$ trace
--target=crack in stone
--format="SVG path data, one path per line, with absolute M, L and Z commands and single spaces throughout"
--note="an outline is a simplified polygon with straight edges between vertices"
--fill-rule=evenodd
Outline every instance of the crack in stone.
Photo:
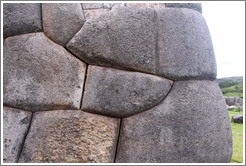
M 17 155 L 17 164 L 19 162 L 20 156 L 23 150 L 24 144 L 28 134 L 30 130 L 33 117 L 33 113 L 31 113 L 30 120 L 27 131 L 24 137 L 21 145 L 20 146 L 20 150 L 18 154 Z

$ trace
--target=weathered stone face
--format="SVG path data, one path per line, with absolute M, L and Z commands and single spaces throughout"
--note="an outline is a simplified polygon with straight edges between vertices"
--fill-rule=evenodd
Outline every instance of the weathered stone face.
M 74 57 L 62 47 L 49 40 L 43 33 L 34 33 L 7 38 L 4 43 L 3 58 L 3 99 L 4 105 L 31 111 L 61 109 L 67 109 L 71 108 L 75 109 L 79 109 L 81 100 L 86 65 Z
M 104 8 L 109 9 L 120 7 L 122 7 L 126 6 L 126 3 L 103 3 Z
M 164 8 L 165 7 L 165 3 L 126 3 L 126 6 L 131 7 L 138 7 L 153 8 Z
M 81 4 L 83 9 L 98 9 L 103 8 L 103 3 L 83 3 Z
M 25 111 L 17 109 L 5 107 L 3 107 L 3 157 L 3 162 L 8 163 L 14 163 L 18 161 L 18 158 L 21 151 L 22 146 L 24 142 L 24 139 L 29 127 L 29 125 L 31 118 L 32 113 L 30 112 Z
M 129 69 L 138 71 L 142 71 L 150 73 L 154 73 L 155 69 L 155 41 L 155 27 L 154 23 L 155 15 L 153 9 L 129 8 L 121 7 L 104 14 L 97 18 L 92 20 L 88 20 L 81 29 L 75 36 L 67 45 L 68 49 L 81 59 L 91 64 L 102 66 Z
M 238 97 L 239 96 L 234 96 L 235 101 L 235 105 L 238 106 L 243 106 L 243 99 Z
M 230 162 L 232 153 L 232 136 L 229 118 L 225 101 L 217 84 L 214 80 L 216 76 L 216 63 L 211 39 L 207 25 L 201 13 L 201 4 L 186 3 L 84 3 L 80 4 L 67 3 L 21 4 L 10 4 L 4 3 L 3 30 L 3 106 L 9 106 L 3 109 L 4 138 L 3 142 L 4 148 L 4 162 L 34 163 L 107 163 L 111 162 L 122 163 L 221 163 Z M 238 107 L 243 104 L 242 99 L 234 97 L 233 101 Z M 18 109 L 27 110 L 31 112 L 22 111 Z M 243 118 L 238 118 L 241 123 Z
M 198 12 L 193 10 L 185 9 L 166 8 L 166 9 L 157 11 L 158 29 L 158 46 L 157 59 L 156 57 L 158 63 L 156 73 L 158 75 L 175 80 L 204 79 L 210 79 L 212 80 L 216 78 L 216 62 L 214 54 L 213 47 L 209 31 L 205 21 L 202 15 Z
M 226 99 L 225 100 L 227 105 L 230 106 L 235 105 L 235 98 L 233 97 L 226 97 Z
M 145 111 L 153 107 L 163 100 L 171 88 L 172 84 L 172 81 L 159 77 L 147 74 L 140 73 L 136 72 L 131 72 L 109 68 L 100 67 L 94 66 L 89 65 L 86 82 L 84 95 L 82 105 L 82 110 L 89 112 L 110 116 L 117 117 L 124 117 L 133 115 L 140 112 Z
M 216 77 L 216 62 L 209 30 L 203 17 L 200 13 L 194 10 L 172 8 L 155 10 L 150 8 L 129 8 L 123 7 L 111 11 L 95 19 L 87 21 L 82 28 L 67 45 L 67 48 L 80 58 L 90 64 L 109 67 L 132 70 L 150 73 L 174 80 L 189 80 L 197 79 L 214 80 Z
M 44 33 L 51 39 L 57 43 L 61 45 L 65 46 L 70 39 L 79 31 L 84 23 L 84 18 L 82 9 L 81 4 L 77 3 L 46 3 L 42 4 L 42 22 L 43 20 Z
M 119 119 L 111 118 L 93 114 L 86 113 L 79 110 L 58 110 L 54 111 L 50 111 L 34 112 L 32 123 L 20 157 L 19 163 L 28 162 L 33 162 L 44 163 L 48 162 L 57 163 L 69 163 L 100 162 L 114 162 L 115 151 L 118 132 Z
M 101 14 L 106 13 L 110 11 L 111 10 L 107 9 L 101 8 L 103 9 L 94 9 L 84 10 L 84 15 L 86 19 L 86 20 L 93 19 L 100 16 Z
M 231 122 L 238 123 L 243 123 L 243 115 L 240 115 L 239 114 L 232 116 L 231 121 Z
M 202 12 L 202 7 L 201 3 L 165 3 L 165 7 L 181 8 L 186 8 L 195 10 L 200 12 L 201 14 Z
M 216 82 L 208 81 L 181 81 L 179 82 L 175 82 L 171 91 L 162 104 L 148 111 L 123 119 L 121 129 L 119 143 L 117 151 L 116 162 L 152 162 L 175 163 L 198 163 L 203 162 L 207 163 L 230 162 L 232 151 L 232 141 L 231 128 L 225 102 L 218 86 Z
M 42 30 L 41 11 L 41 5 L 38 3 L 4 3 L 3 6 L 3 34 L 4 38 L 6 38 L 10 36 L 18 35 L 22 34 L 35 32 L 39 32 Z

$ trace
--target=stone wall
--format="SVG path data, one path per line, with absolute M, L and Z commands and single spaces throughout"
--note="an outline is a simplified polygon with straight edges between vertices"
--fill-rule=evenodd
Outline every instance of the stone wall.
M 232 151 L 232 139 L 230 122 L 225 101 L 215 80 L 216 76 L 216 65 L 212 42 L 207 25 L 201 13 L 201 4 L 161 4 L 129 3 L 123 4 L 109 3 L 85 4 L 73 3 L 60 4 L 18 3 L 3 3 L 3 10 L 3 106 L 3 162 L 10 163 L 44 163 L 48 162 L 57 163 L 82 163 L 86 162 L 149 163 L 159 162 L 164 163 L 205 163 L 230 162 Z
M 113 9 L 113 8 L 124 7 L 141 7 L 148 8 L 161 9 L 166 7 L 179 8 L 186 8 L 196 10 L 200 12 L 202 12 L 202 8 L 201 4 L 197 3 L 82 3 L 82 7 L 84 12 L 84 15 L 87 20 L 93 18 L 97 17 L 104 13 L 106 13 Z

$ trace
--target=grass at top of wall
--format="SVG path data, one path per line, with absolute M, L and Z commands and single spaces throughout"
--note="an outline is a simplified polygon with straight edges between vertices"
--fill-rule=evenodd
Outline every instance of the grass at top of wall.
M 231 163 L 243 163 L 243 124 L 233 123 L 231 122 L 232 133 L 233 141 L 233 152 L 232 156 Z M 243 113 L 235 111 L 231 110 L 233 111 L 228 111 L 228 112 L 230 116 L 230 121 L 231 119 L 231 117 L 237 114 L 238 114 L 242 115 Z

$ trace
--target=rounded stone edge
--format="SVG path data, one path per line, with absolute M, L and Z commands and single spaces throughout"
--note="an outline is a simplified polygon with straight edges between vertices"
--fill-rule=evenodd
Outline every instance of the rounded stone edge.
M 157 106 L 163 102 L 170 92 L 174 83 L 175 82 L 167 78 L 161 77 L 160 76 L 147 73 L 144 73 L 136 71 L 128 71 L 115 68 L 104 67 L 93 65 L 88 65 L 87 74 L 87 79 L 85 83 L 83 99 L 82 100 L 81 110 L 85 112 L 86 112 L 99 115 L 102 116 L 106 116 L 114 118 L 125 118 L 133 116 L 137 114 L 142 113 L 151 109 L 152 109 Z M 144 76 L 155 77 L 164 81 L 168 85 L 170 85 L 170 87 L 168 91 L 163 95 L 161 99 L 158 99 L 158 102 L 154 105 L 150 107 L 145 108 L 134 112 L 135 113 L 129 113 L 121 115 L 115 115 L 117 114 L 116 112 L 113 116 L 110 112 L 112 112 L 113 111 L 109 111 L 109 113 L 95 109 L 87 108 L 88 107 L 83 105 L 85 99 L 85 95 L 88 88 L 86 83 L 88 79 L 88 75 L 90 75 L 91 70 L 95 69 L 93 68 L 100 68 L 104 70 L 119 71 L 127 73 L 136 74 L 136 75 L 139 74 L 142 76 Z
M 165 7 L 181 8 L 186 8 L 198 11 L 198 12 L 202 13 L 202 4 L 200 3 L 165 3 Z
M 6 45 L 8 41 L 9 42 L 10 42 L 16 38 L 24 36 L 28 36 L 39 35 L 45 38 L 43 39 L 46 40 L 50 42 L 56 46 L 60 49 L 64 51 L 68 57 L 72 59 L 78 63 L 81 69 L 82 69 L 80 73 L 84 73 L 82 74 L 84 75 L 82 79 L 83 79 L 81 86 L 82 90 L 80 99 L 78 100 L 81 101 L 82 99 L 82 94 L 84 90 L 83 87 L 84 87 L 85 79 L 86 75 L 87 65 L 86 63 L 79 59 L 63 47 L 60 45 L 56 43 L 45 35 L 44 32 L 33 32 L 35 33 L 30 33 L 17 35 L 8 37 L 9 38 L 4 39 L 4 45 Z M 40 105 L 32 104 L 27 104 L 24 106 L 20 107 L 17 105 L 10 102 L 5 102 L 3 101 L 4 106 L 28 111 L 33 112 L 46 111 L 64 109 L 68 110 L 71 109 L 80 109 L 81 105 L 80 101 L 79 103 L 76 107 L 76 105 L 71 105 L 71 103 L 70 102 L 65 105 L 61 104 L 56 104 L 52 106 L 48 104 L 49 105 L 45 105 L 41 104 L 41 110 L 40 107 L 39 109 Z M 38 109 L 35 108 L 38 107 Z

